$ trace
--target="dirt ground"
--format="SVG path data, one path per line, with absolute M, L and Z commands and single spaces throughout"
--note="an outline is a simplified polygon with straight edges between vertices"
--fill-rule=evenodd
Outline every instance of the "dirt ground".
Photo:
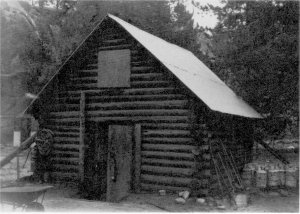
M 105 202 L 81 199 L 78 193 L 77 187 L 75 185 L 57 184 L 51 184 L 55 187 L 47 192 L 43 203 L 46 211 L 59 211 L 63 212 L 68 211 L 72 211 L 79 212 L 83 211 L 87 212 L 91 211 L 110 212 L 295 212 L 299 212 L 299 188 L 289 189 L 276 189 L 271 191 L 261 190 L 253 188 L 249 191 L 250 200 L 247 207 L 235 209 L 228 202 L 223 209 L 218 209 L 216 204 L 208 203 L 208 200 L 202 204 L 196 202 L 196 198 L 189 198 L 185 204 L 179 204 L 175 202 L 177 195 L 168 193 L 164 196 L 160 196 L 157 192 L 153 193 L 130 194 L 129 196 L 119 203 L 109 203 Z M 1 185 L 6 184 L 16 179 L 15 167 L 12 162 L 12 166 L 2 169 L 1 170 Z M 275 162 L 274 157 L 264 154 L 263 158 L 261 154 L 256 157 L 255 155 L 253 159 L 257 162 Z M 299 164 L 299 153 L 281 154 L 284 156 L 292 163 Z M 1 211 L 11 211 L 13 206 L 4 204 L 1 208 Z M 27 183 L 23 185 L 34 185 L 31 183 Z M 25 173 L 30 174 L 28 170 Z
M 121 202 L 117 203 L 112 203 L 90 200 L 81 199 L 77 192 L 77 187 L 63 184 L 56 184 L 53 189 L 47 191 L 43 204 L 46 211 L 50 212 L 55 211 L 63 212 L 67 211 L 82 212 L 80 211 L 91 212 L 99 211 L 104 212 L 295 212 L 299 213 L 299 191 L 296 189 L 284 189 L 284 195 L 280 193 L 279 189 L 270 191 L 263 191 L 256 189 L 252 189 L 250 193 L 250 201 L 247 207 L 241 208 L 234 210 L 228 203 L 224 209 L 219 209 L 215 206 L 207 203 L 201 204 L 196 202 L 196 198 L 189 198 L 185 204 L 179 204 L 174 201 L 178 196 L 174 194 L 166 194 L 165 196 L 161 196 L 157 193 L 151 193 L 131 194 Z M 11 211 L 13 206 L 4 204 L 2 207 L 2 211 Z M 29 186 L 33 184 L 25 184 Z M 21 209 L 17 209 L 18 212 Z

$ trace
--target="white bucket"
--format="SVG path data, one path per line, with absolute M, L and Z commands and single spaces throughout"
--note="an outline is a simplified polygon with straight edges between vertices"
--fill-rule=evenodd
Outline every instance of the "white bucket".
M 267 171 L 260 168 L 256 171 L 256 187 L 261 188 L 266 188 L 267 186 Z
M 251 187 L 253 185 L 253 181 L 255 177 L 255 166 L 252 164 L 249 164 L 245 165 L 245 166 L 243 170 L 242 175 L 243 182 L 246 187 Z
M 297 168 L 292 166 L 288 166 L 290 167 L 287 167 L 286 171 L 285 182 L 285 186 L 288 187 L 293 188 L 297 187 Z
M 237 194 L 234 199 L 235 199 L 236 204 L 238 208 L 245 207 L 248 205 L 248 195 L 246 194 Z
M 276 169 L 272 169 L 268 171 L 268 187 L 275 187 L 279 186 L 281 181 L 280 180 L 280 171 Z

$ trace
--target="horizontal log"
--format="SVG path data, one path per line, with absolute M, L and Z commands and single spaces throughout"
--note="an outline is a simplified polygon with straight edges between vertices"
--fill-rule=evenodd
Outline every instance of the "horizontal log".
M 66 151 L 62 151 L 54 150 L 52 156 L 56 158 L 62 157 L 63 158 L 79 158 L 79 152 Z
M 87 79 L 89 80 L 85 79 L 72 79 L 70 82 L 70 84 L 75 85 L 84 85 L 97 84 L 98 81 L 97 78 L 93 78 L 95 79 Z
M 70 83 L 73 85 L 80 85 L 84 84 L 85 85 L 94 84 L 98 82 L 97 78 L 89 79 L 77 78 L 79 79 L 74 79 L 70 80 Z
M 162 80 L 166 80 L 167 77 L 161 73 L 144 73 L 140 74 L 133 74 L 130 76 L 130 80 L 133 81 L 151 81 Z
M 151 191 L 166 190 L 174 192 L 178 192 L 183 191 L 188 189 L 189 188 L 185 186 L 179 187 L 178 187 L 167 185 L 147 184 L 149 183 L 141 183 L 141 189 L 147 191 Z
M 57 157 L 51 157 L 51 160 L 58 163 L 59 162 L 68 162 L 74 165 L 77 165 L 79 161 L 79 158 L 73 158 L 69 157 L 71 158 Z
M 143 133 L 142 131 L 143 136 L 148 137 L 166 136 L 171 137 L 190 137 L 191 135 L 189 130 L 167 130 L 169 129 L 161 130 L 163 129 L 154 130 L 144 129 Z
M 94 76 L 92 77 L 73 77 L 69 79 L 72 81 L 76 81 L 74 82 L 79 81 L 92 81 L 96 80 L 96 82 L 98 78 L 96 77 L 98 76 Z
M 117 94 L 116 95 L 122 94 L 125 95 L 142 95 L 161 94 L 175 94 L 179 93 L 180 95 L 180 90 L 173 87 L 166 87 L 168 88 L 162 87 L 164 88 L 128 88 L 116 89 L 118 88 L 112 89 L 100 89 L 88 91 L 87 90 L 86 95 L 90 97 L 96 96 L 111 95 Z M 77 97 L 79 100 L 80 95 L 80 91 L 70 91 L 68 92 L 59 92 L 58 95 L 63 98 L 63 97 L 67 97 L 72 96 Z
M 157 166 L 146 165 L 142 165 L 141 167 L 142 173 L 143 175 L 143 171 L 151 173 L 166 174 L 174 176 L 191 176 L 193 174 L 193 170 L 188 168 L 163 167 Z
M 87 116 L 89 117 L 93 116 L 94 117 L 110 117 L 129 116 L 174 116 L 178 115 L 179 116 L 183 116 L 188 115 L 189 111 L 184 109 L 158 109 L 160 110 L 154 109 L 156 110 L 149 109 L 145 110 L 135 109 L 133 110 L 105 110 L 89 111 L 87 112 Z M 76 116 L 75 114 L 74 117 Z
M 131 87 L 141 88 L 144 87 L 142 88 L 149 87 L 169 87 L 173 85 L 171 84 L 175 84 L 169 81 L 161 80 L 157 81 L 132 81 L 131 83 Z
M 132 45 L 133 44 L 123 44 L 121 45 L 117 45 L 107 46 L 103 46 L 98 48 L 99 51 L 109 50 L 124 49 L 130 48 Z M 98 53 L 97 54 L 98 56 Z
M 143 143 L 142 146 L 143 150 L 152 151 L 161 151 L 159 150 L 168 151 L 186 152 L 188 152 L 193 151 L 191 150 L 195 148 L 195 146 L 187 145 L 179 145 L 161 144 L 147 144 Z
M 73 121 L 69 122 L 60 121 L 52 120 L 47 120 L 47 127 L 50 126 L 50 127 L 53 126 L 60 127 L 58 126 L 66 127 L 75 128 L 79 127 L 79 121 L 71 122 Z
M 76 73 L 69 78 L 87 78 L 89 77 L 94 78 L 98 76 L 98 71 L 95 69 L 98 69 L 97 64 L 93 64 L 91 65 L 90 65 L 86 67 L 85 66 L 85 70 L 80 70 Z
M 50 112 L 51 117 L 52 116 L 55 116 L 55 118 L 63 117 L 66 118 L 74 118 L 72 117 L 76 118 L 79 117 L 80 112 L 78 111 L 69 111 L 65 112 Z
M 114 33 L 104 34 L 102 32 L 101 37 L 103 40 L 112 39 L 120 39 L 125 38 L 126 40 L 127 36 L 126 34 L 119 31 L 118 33 Z
M 170 166 L 177 167 L 182 166 L 180 167 L 185 167 L 190 168 L 194 166 L 194 162 L 193 161 L 175 160 L 158 159 L 152 158 L 142 158 L 142 164 L 153 165 Z
M 86 110 L 88 111 L 100 109 L 128 109 L 147 108 L 145 109 L 156 108 L 186 108 L 188 101 L 186 100 L 168 100 L 164 101 L 127 101 L 119 102 L 99 103 L 91 103 L 86 105 Z
M 191 153 L 184 153 L 172 152 L 168 152 L 150 151 L 142 151 L 142 158 L 146 157 L 147 158 L 158 158 L 171 159 L 169 158 L 176 159 L 180 159 L 193 160 L 194 155 Z
M 57 164 L 53 164 L 53 168 L 57 170 L 58 171 L 73 172 L 77 172 L 78 170 L 78 166 L 74 165 Z
M 49 119 L 50 118 L 52 119 L 46 120 L 50 123 L 57 123 L 55 122 L 59 123 L 63 122 L 68 123 L 75 122 L 79 122 L 79 117 L 77 118 L 61 118 L 57 117 L 57 118 L 54 116 L 49 115 Z
M 126 39 L 112 39 L 108 40 L 102 40 L 103 43 L 118 43 L 126 41 Z
M 58 104 L 56 105 L 62 104 L 66 104 L 64 105 L 71 104 L 75 104 L 79 105 L 79 101 L 80 99 L 76 97 L 72 97 L 68 96 L 69 97 L 61 97 L 55 98 L 54 103 L 51 104 Z
M 101 95 L 97 97 L 93 97 L 87 96 L 87 104 L 98 102 L 107 102 L 120 101 L 118 102 L 125 101 L 123 102 L 128 101 L 156 101 L 175 100 L 186 100 L 186 98 L 184 95 L 176 94 L 156 94 L 152 95 L 111 95 L 109 96 L 105 95 Z
M 137 66 L 135 67 L 142 66 L 149 66 L 154 63 L 155 63 L 154 60 L 149 59 L 147 60 L 135 60 L 131 59 L 131 65 L 132 67 Z
M 54 179 L 59 180 L 78 180 L 79 178 L 78 173 L 74 172 L 51 172 L 51 175 Z
M 186 116 L 132 116 L 114 117 L 103 117 L 87 116 L 87 120 L 90 121 L 98 122 L 113 121 L 127 121 L 143 123 L 148 122 L 169 122 L 169 121 L 181 123 L 184 122 L 188 122 L 189 120 L 190 119 Z
M 53 132 L 55 137 L 68 137 L 75 138 L 73 137 L 78 138 L 79 138 L 79 132 L 61 132 L 54 130 Z
M 147 130 L 153 129 L 151 130 L 161 129 L 165 129 L 174 130 L 172 129 L 179 130 L 177 129 L 186 130 L 190 130 L 190 126 L 189 123 L 144 123 L 146 124 L 141 124 L 144 129 L 149 129 Z
M 147 71 L 155 69 L 155 67 L 149 66 L 132 66 L 131 69 L 132 72 L 139 72 L 146 71 L 147 69 Z
M 49 109 L 51 109 L 51 112 L 64 112 L 75 111 L 79 111 L 79 106 L 78 104 L 74 104 L 60 103 L 56 103 L 58 102 L 55 103 L 51 105 L 49 105 Z
M 176 137 L 172 138 L 173 137 L 143 137 L 142 142 L 143 140 L 143 143 L 160 144 L 164 143 L 167 144 L 167 143 L 172 144 L 185 144 L 185 145 L 189 144 L 193 144 L 193 139 L 188 137 L 184 138 L 180 138 Z
M 79 152 L 79 145 L 69 144 L 65 145 L 67 144 L 54 144 L 53 146 L 54 150 L 59 151 L 64 151 L 68 152 L 69 151 Z
M 165 176 L 161 176 L 145 174 L 141 174 L 141 182 L 144 183 L 144 182 L 162 185 L 178 186 L 189 186 L 192 179 L 190 178 L 175 177 Z

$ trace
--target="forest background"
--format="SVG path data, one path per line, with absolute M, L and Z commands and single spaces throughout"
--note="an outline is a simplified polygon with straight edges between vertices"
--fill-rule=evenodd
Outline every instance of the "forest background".
M 299 1 L 254 0 L 250 1 L 234 1 L 220 0 L 220 5 L 201 4 L 201 0 L 138 1 L 108 1 L 52 0 L 7 1 L 2 0 L 0 9 L 1 15 L 1 145 L 12 141 L 14 118 L 23 111 L 40 90 L 77 46 L 109 12 L 142 29 L 191 51 L 210 68 L 230 87 L 241 97 L 263 115 L 264 119 L 256 126 L 256 134 L 268 139 L 299 138 L 299 108 L 298 104 L 299 78 L 298 68 L 299 62 Z M 198 25 L 194 15 L 200 11 L 204 13 L 212 13 L 218 18 L 217 25 L 209 28 Z

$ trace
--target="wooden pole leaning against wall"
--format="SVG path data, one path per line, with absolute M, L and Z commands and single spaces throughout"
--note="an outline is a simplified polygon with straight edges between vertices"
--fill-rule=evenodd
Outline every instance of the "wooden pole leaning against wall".
M 25 141 L 21 143 L 20 147 L 19 147 L 15 150 L 2 160 L 1 160 L 0 164 L 0 168 L 1 168 L 7 164 L 15 157 L 21 152 L 25 150 L 30 147 L 31 144 L 33 143 L 36 136 L 36 133 L 34 134 L 25 140 Z
M 85 135 L 85 92 L 81 92 L 80 101 L 80 115 L 79 113 L 80 121 L 80 131 L 79 150 L 79 178 L 82 183 L 84 180 L 84 165 L 85 141 L 84 143 Z

